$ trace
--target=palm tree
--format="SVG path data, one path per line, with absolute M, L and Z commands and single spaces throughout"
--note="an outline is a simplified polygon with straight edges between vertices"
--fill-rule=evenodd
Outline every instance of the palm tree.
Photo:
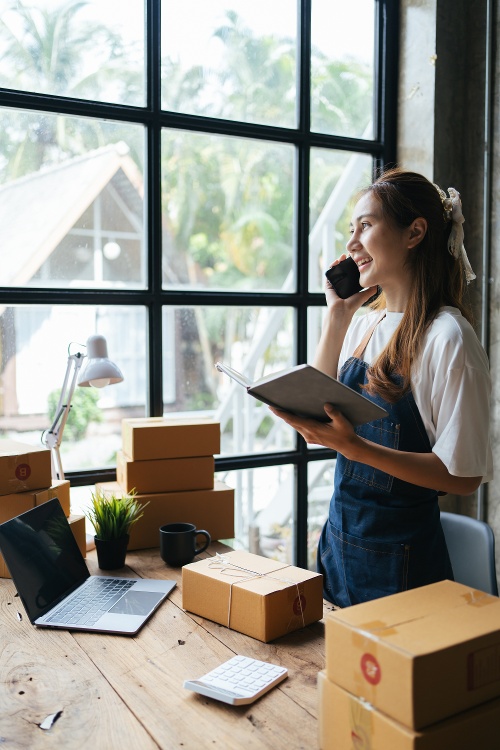
M 121 36 L 103 24 L 80 18 L 81 12 L 89 3 L 85 0 L 68 0 L 54 10 L 30 7 L 21 0 L 11 0 L 10 6 L 0 19 L 0 49 L 2 56 L 2 68 L 0 72 L 0 86 L 30 92 L 89 99 L 110 98 L 108 89 L 112 81 L 114 99 L 123 103 L 138 103 L 133 100 L 142 87 L 142 64 L 135 70 L 130 68 Z M 106 126 L 96 120 L 85 120 L 39 113 L 34 115 L 7 111 L 2 116 L 3 122 L 0 148 L 6 159 L 3 166 L 5 176 L 12 179 L 37 170 L 44 164 L 58 161 L 62 158 L 76 155 L 109 142 L 106 133 Z
M 104 80 L 111 70 L 116 70 L 115 60 L 123 64 L 124 48 L 122 37 L 103 24 L 78 18 L 82 10 L 89 5 L 88 0 L 68 0 L 54 10 L 30 7 L 20 0 L 11 1 L 10 13 L 5 12 L 0 23 L 1 35 L 4 45 L 3 61 L 6 65 L 4 72 L 0 74 L 0 86 L 48 94 L 86 98 L 96 98 Z M 82 71 L 92 63 L 92 57 L 95 61 L 89 72 L 82 76 Z M 107 60 L 104 69 L 100 64 L 103 56 Z

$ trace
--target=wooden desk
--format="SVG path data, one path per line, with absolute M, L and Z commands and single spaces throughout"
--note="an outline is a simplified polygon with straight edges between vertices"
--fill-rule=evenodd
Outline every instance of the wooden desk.
M 2 686 L 0 693 L 0 745 L 9 748 L 54 748 L 96 750 L 203 749 L 211 746 L 219 750 L 296 749 L 317 747 L 317 672 L 324 668 L 324 626 L 320 622 L 266 644 L 184 611 L 181 606 L 181 570 L 166 567 L 157 549 L 128 553 L 128 567 L 119 574 L 156 578 L 175 578 L 179 584 L 135 638 L 129 637 L 39 629 L 31 625 L 10 579 L 0 579 L 0 665 Z M 235 654 L 242 654 L 283 665 L 289 669 L 289 678 L 257 702 L 248 706 L 232 707 L 182 689 L 184 679 L 197 678 Z M 50 730 L 44 731 L 38 726 L 46 717 L 59 711 L 63 712 Z M 90 572 L 99 573 L 93 551 L 87 559 Z M 210 554 L 227 548 L 215 542 L 209 549 Z

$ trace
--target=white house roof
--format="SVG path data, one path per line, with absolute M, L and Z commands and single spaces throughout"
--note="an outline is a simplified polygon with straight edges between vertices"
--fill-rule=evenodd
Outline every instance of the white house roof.
M 28 282 L 109 182 L 113 179 L 127 203 L 142 204 L 143 181 L 140 173 L 128 152 L 127 145 L 118 143 L 92 151 L 83 156 L 71 159 L 24 176 L 0 187 L 0 286 L 20 286 Z M 133 205 L 134 210 L 141 216 L 142 210 L 140 205 Z

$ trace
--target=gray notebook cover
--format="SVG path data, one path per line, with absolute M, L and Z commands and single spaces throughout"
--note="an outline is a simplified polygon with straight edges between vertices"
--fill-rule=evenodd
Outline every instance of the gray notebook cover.
M 384 409 L 337 380 L 307 364 L 299 365 L 263 378 L 251 385 L 244 376 L 221 363 L 217 363 L 216 367 L 244 386 L 249 394 L 265 403 L 295 414 L 326 422 L 330 420 L 324 410 L 324 403 L 330 403 L 337 407 L 348 420 L 355 426 L 388 416 Z

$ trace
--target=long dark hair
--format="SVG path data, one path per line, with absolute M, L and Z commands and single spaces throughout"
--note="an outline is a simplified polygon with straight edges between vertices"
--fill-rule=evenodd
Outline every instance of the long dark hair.
M 400 229 L 407 228 L 416 218 L 423 217 L 427 222 L 427 230 L 421 242 L 409 253 L 408 260 L 413 281 L 407 306 L 400 324 L 388 343 L 368 371 L 367 392 L 380 395 L 390 402 L 398 400 L 411 387 L 411 367 L 417 356 L 426 330 L 437 315 L 441 306 L 452 306 L 458 309 L 468 321 L 472 322 L 471 308 L 464 298 L 466 286 L 465 270 L 461 261 L 449 253 L 447 245 L 452 223 L 446 217 L 442 200 L 435 186 L 421 174 L 395 168 L 382 173 L 372 185 L 364 190 L 361 194 L 372 193 L 380 203 L 385 218 Z M 383 293 L 371 306 L 376 309 L 385 308 L 385 298 Z

